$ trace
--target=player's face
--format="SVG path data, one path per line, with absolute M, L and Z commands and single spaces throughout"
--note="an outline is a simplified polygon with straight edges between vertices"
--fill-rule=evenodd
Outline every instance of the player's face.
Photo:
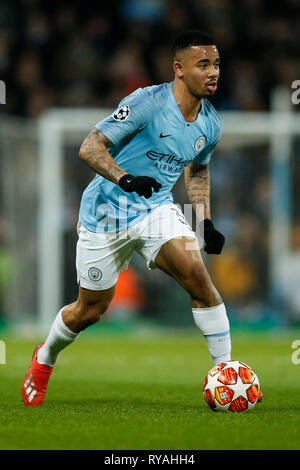
M 220 58 L 216 46 L 212 45 L 206 46 L 193 46 L 183 51 L 179 58 L 180 60 L 174 62 L 174 67 L 175 73 L 179 78 L 183 80 L 189 92 L 198 98 L 212 95 L 216 92 L 220 71 Z

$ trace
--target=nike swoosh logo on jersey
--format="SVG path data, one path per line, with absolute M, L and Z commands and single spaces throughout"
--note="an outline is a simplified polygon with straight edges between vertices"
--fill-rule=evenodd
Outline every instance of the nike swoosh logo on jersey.
M 161 132 L 159 137 L 162 138 L 168 137 L 172 135 L 173 134 L 163 135 Z

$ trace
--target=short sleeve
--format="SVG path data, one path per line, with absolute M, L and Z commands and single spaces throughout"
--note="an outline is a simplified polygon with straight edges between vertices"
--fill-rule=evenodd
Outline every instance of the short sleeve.
M 145 92 L 139 92 L 141 93 L 130 95 L 121 101 L 118 108 L 109 116 L 95 125 L 95 127 L 109 139 L 114 145 L 118 145 L 124 138 L 141 130 L 146 126 L 150 119 L 150 114 L 149 107 L 147 104 L 147 96 Z
M 199 164 L 203 165 L 209 163 L 210 160 L 215 148 L 217 144 L 217 142 L 214 144 L 209 145 L 202 150 L 195 158 L 194 161 Z

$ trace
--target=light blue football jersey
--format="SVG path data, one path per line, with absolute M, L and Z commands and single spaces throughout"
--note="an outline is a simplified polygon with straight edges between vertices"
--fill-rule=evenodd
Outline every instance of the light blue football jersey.
M 155 178 L 162 186 L 159 192 L 155 193 L 148 199 L 138 196 L 136 192 L 128 193 L 124 192 L 118 185 L 97 174 L 83 193 L 80 207 L 79 220 L 89 231 L 102 233 L 107 232 L 116 232 L 139 222 L 152 210 L 161 205 L 173 202 L 172 188 L 183 171 L 185 166 L 194 160 L 197 164 L 204 164 L 208 163 L 215 147 L 221 136 L 223 126 L 221 117 L 207 99 L 202 99 L 202 105 L 197 118 L 194 122 L 186 122 L 174 98 L 171 82 L 159 85 L 140 88 L 122 100 L 114 113 L 94 126 L 114 144 L 108 150 L 120 167 L 127 172 L 135 176 L 147 176 Z

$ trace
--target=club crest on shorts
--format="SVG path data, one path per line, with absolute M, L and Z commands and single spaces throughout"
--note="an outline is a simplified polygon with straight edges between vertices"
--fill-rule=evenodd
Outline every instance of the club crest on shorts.
M 195 145 L 194 147 L 196 152 L 199 153 L 203 148 L 205 146 L 206 140 L 205 136 L 201 136 L 196 140 Z
M 96 281 L 100 280 L 102 276 L 102 273 L 98 268 L 92 267 L 88 270 L 88 275 L 91 280 Z
M 128 118 L 130 114 L 130 109 L 128 105 L 124 105 L 116 111 L 113 115 L 113 119 L 117 121 L 123 121 L 127 119 L 129 119 Z

